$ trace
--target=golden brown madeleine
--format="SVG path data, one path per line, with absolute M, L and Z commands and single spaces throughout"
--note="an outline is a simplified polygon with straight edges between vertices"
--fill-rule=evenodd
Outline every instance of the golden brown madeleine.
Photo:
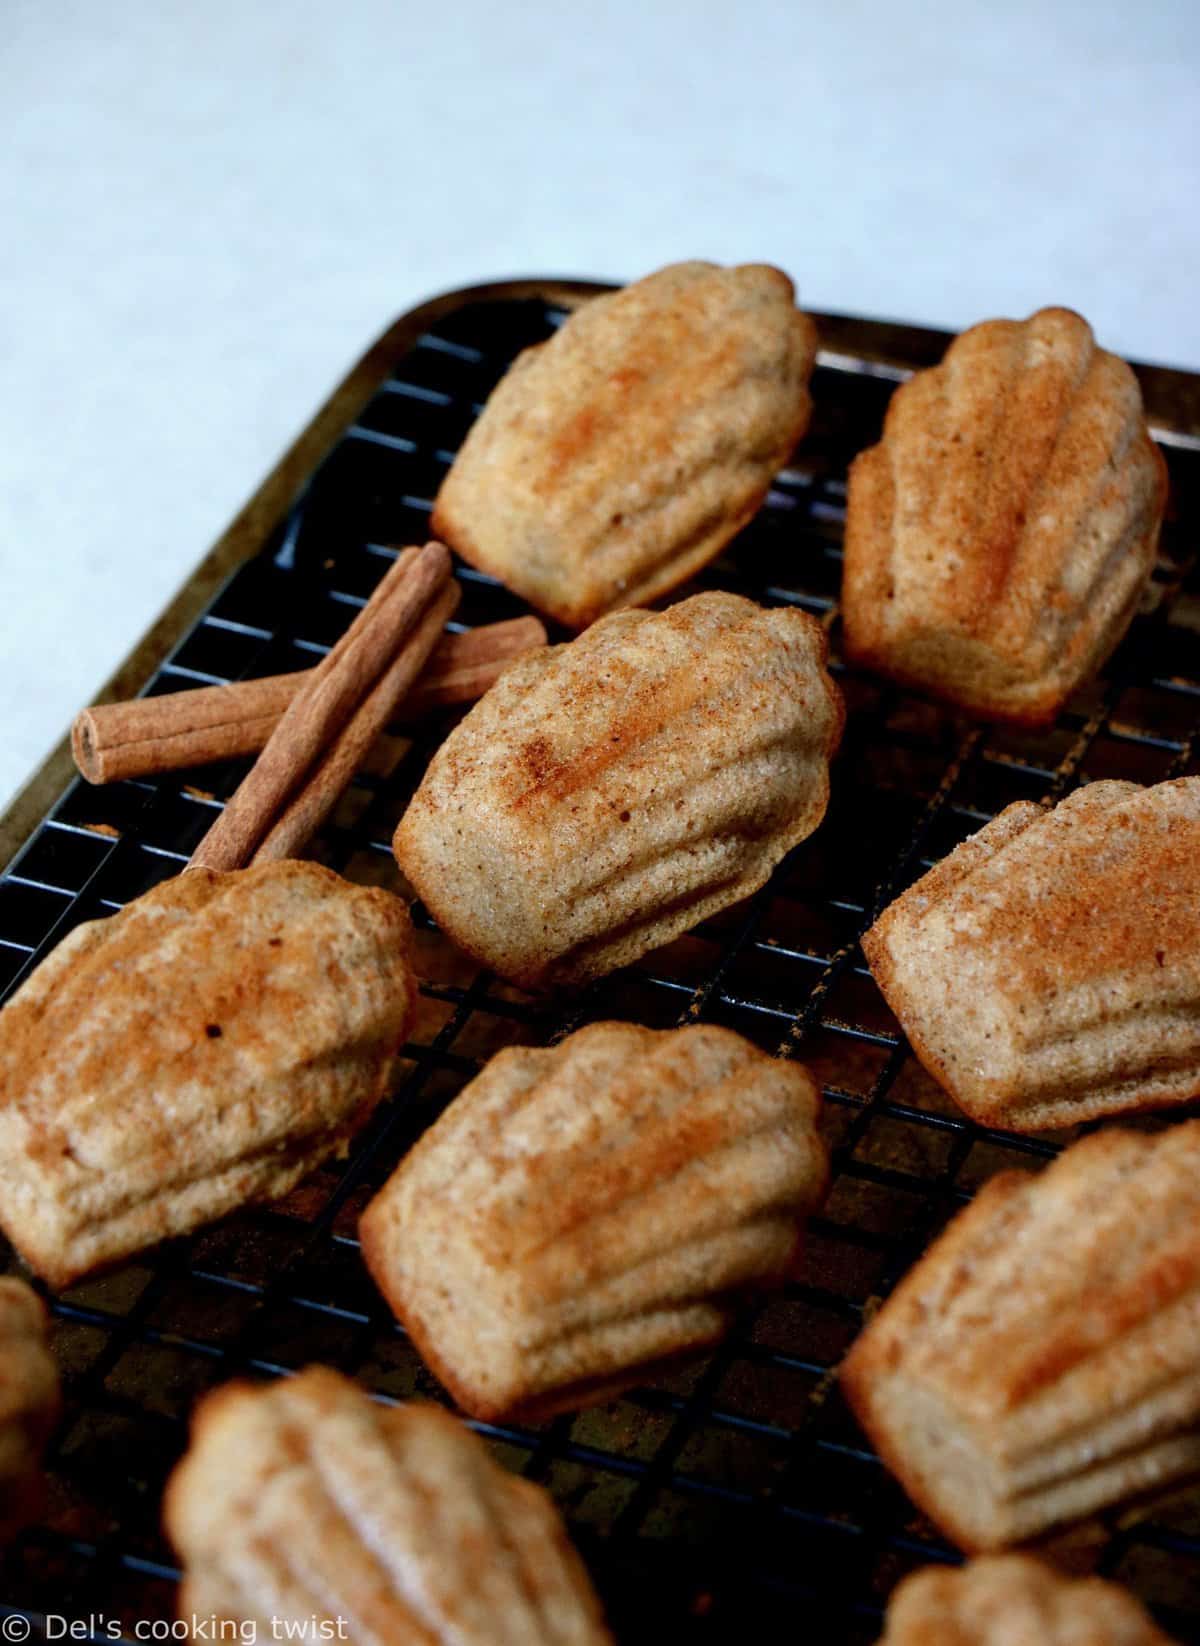
M 959 1568 L 927 1567 L 910 1575 L 896 1588 L 889 1606 L 886 1631 L 878 1646 L 1171 1646 L 1170 1638 L 1157 1628 L 1139 1601 L 1119 1585 L 1097 1578 L 1071 1579 L 1025 1554 L 980 1557 Z
M 478 1438 L 447 1412 L 425 1403 L 382 1409 L 339 1373 L 317 1366 L 269 1387 L 229 1383 L 199 1405 L 190 1450 L 167 1486 L 164 1523 L 185 1567 L 179 1616 L 257 1624 L 270 1640 L 272 1623 L 331 1627 L 359 1646 L 612 1646 L 595 1596 L 547 1492 L 501 1469 Z
M 48 1351 L 46 1311 L 38 1297 L 24 1282 L 10 1276 L 0 1278 L 0 1538 L 7 1538 L 35 1514 L 41 1495 L 40 1457 L 60 1409 L 58 1371 Z
M 1175 1104 L 1200 1095 L 1200 906 L 1195 884 L 1200 854 L 1200 777 L 1150 786 L 1104 780 L 1084 787 L 1047 812 L 1028 802 L 1013 804 L 960 846 L 884 911 L 862 943 L 872 972 L 923 1064 L 973 1119 L 1026 1133 L 1149 1107 Z
M 1154 1136 L 1109 1128 L 1070 1147 L 1039 1176 L 1019 1171 L 994 1176 L 910 1272 L 857 1340 L 842 1368 L 843 1391 L 883 1460 L 919 1506 L 964 1550 L 992 1550 L 1026 1541 L 1052 1527 L 1200 1472 L 1200 1121 L 1190 1121 Z
M 840 695 L 825 670 L 826 636 L 812 617 L 787 609 L 763 609 L 734 594 L 699 594 L 661 614 L 625 611 L 603 620 L 572 643 L 535 653 L 510 667 L 438 751 L 394 838 L 398 862 L 442 927 L 462 949 L 512 981 L 527 987 L 578 983 L 630 962 L 761 887 L 784 854 L 815 830 L 827 806 L 830 760 L 844 720 Z
M 54 1287 L 252 1201 L 278 1197 L 354 1134 L 386 1091 L 415 1000 L 406 909 L 385 892 L 355 887 L 315 864 L 286 862 L 233 873 L 193 870 L 138 898 L 115 917 L 76 927 L 0 1012 L 0 1223 L 25 1260 Z
M 990 321 L 969 329 L 952 344 L 940 366 L 919 373 L 892 396 L 882 441 L 856 458 L 850 473 L 842 603 L 847 658 L 987 718 L 1038 724 L 1052 721 L 1070 694 L 1106 660 L 1128 627 L 1152 568 L 1166 493 L 1166 467 L 1147 430 L 1138 382 L 1124 361 L 1096 347 L 1090 326 L 1070 310 L 1049 307 L 1023 322 Z
M 812 322 L 795 308 L 792 282 L 778 269 L 756 264 L 724 269 L 702 261 L 669 266 L 619 292 L 587 302 L 550 341 L 523 353 L 494 391 L 440 488 L 432 529 L 470 563 L 495 576 L 549 615 L 577 629 L 614 608 L 648 603 L 696 573 L 757 512 L 772 481 L 808 425 L 816 337 Z
M 510 1048 L 497 1054 L 428 1131 L 366 1210 L 360 1225 L 363 1256 L 376 1281 L 431 1367 L 465 1410 L 480 1418 L 539 1415 L 605 1398 L 666 1359 L 710 1346 L 725 1335 L 738 1297 L 786 1279 L 796 1258 L 804 1217 L 821 1202 L 828 1182 L 828 1154 L 816 1131 L 819 1093 L 803 1067 L 769 1057 L 727 1029 L 704 1025 L 659 1032 L 626 1024 L 599 1022 L 546 1049 Z

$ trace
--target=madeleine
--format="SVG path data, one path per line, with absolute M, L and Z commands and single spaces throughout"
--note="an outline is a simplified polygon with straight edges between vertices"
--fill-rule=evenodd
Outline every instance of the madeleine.
M 792 283 L 781 271 L 761 264 L 724 269 L 703 261 L 669 266 L 620 291 L 587 302 L 547 342 L 523 352 L 494 391 L 441 486 L 433 514 L 433 531 L 460 554 L 569 627 L 580 628 L 614 608 L 650 603 L 704 567 L 755 513 L 808 424 L 816 337 L 811 321 L 795 307 Z
M 798 611 L 762 608 L 734 594 L 695 595 L 662 614 L 623 611 L 602 620 L 573 642 L 531 655 L 510 667 L 437 752 L 394 837 L 399 864 L 441 926 L 460 948 L 511 981 L 530 988 L 582 982 L 627 964 L 760 888 L 783 856 L 816 828 L 827 807 L 830 762 L 844 720 L 840 696 L 825 669 L 826 636 L 814 619 Z
M 41 1456 L 58 1416 L 61 1404 L 58 1372 L 47 1345 L 47 1313 L 41 1301 L 28 1285 L 12 1276 L 0 1278 L 0 1539 L 6 1539 L 33 1518 L 42 1496 Z
M 1127 363 L 1097 347 L 1088 323 L 1067 309 L 1046 308 L 1024 322 L 988 321 L 957 338 L 938 367 L 918 373 L 891 398 L 882 441 L 857 457 L 850 472 L 842 604 L 847 659 L 930 693 L 983 718 L 1038 724 L 1050 723 L 1075 689 L 1102 666 L 1129 626 L 1152 570 L 1166 493 L 1166 467 L 1146 427 L 1139 384 Z
M 111 918 L 80 925 L 52 952 L 0 1014 L 0 1224 L 25 1260 L 56 1289 L 169 1236 L 181 1235 L 250 1201 L 278 1198 L 351 1137 L 387 1090 L 415 1001 L 407 913 L 401 901 L 379 890 L 355 887 L 316 865 L 289 861 L 230 873 L 194 869 L 146 893 Z
M 1173 1646 L 1135 1597 L 1116 1584 L 1096 1577 L 1072 1579 L 1027 1555 L 981 1557 L 959 1568 L 929 1566 L 908 1576 L 893 1593 L 880 1646 Z
M 496 1055 L 427 1132 L 366 1210 L 361 1221 L 362 1254 L 375 1280 L 430 1365 L 466 1412 L 488 1420 L 550 1412 L 602 1399 L 664 1362 L 712 1345 L 725 1335 L 741 1298 L 787 1279 L 796 1259 L 805 1218 L 822 1200 L 828 1180 L 828 1155 L 817 1131 L 819 1093 L 800 1065 L 769 1057 L 730 1031 L 707 1024 L 660 1032 L 622 1023 L 597 1023 L 546 1049 L 509 1048 Z
M 869 966 L 922 1063 L 971 1117 L 986 1125 L 1027 1133 L 1146 1108 L 1176 1105 L 1200 1094 L 1200 903 L 1193 888 L 1200 855 L 1200 777 L 1149 786 L 1111 780 L 1086 785 L 1048 811 L 1027 802 L 1012 804 L 892 903 L 862 940 Z
M 947 1535 L 968 1552 L 997 1550 L 1200 1473 L 1200 1121 L 1191 1121 L 1154 1136 L 1114 1128 L 1087 1136 L 1038 1175 L 1016 1170 L 994 1177 L 915 1265 L 854 1344 L 841 1370 L 843 1392 L 880 1455 L 911 1497 Z
M 478 1438 L 449 1413 L 423 1402 L 383 1409 L 345 1377 L 319 1366 L 268 1387 L 229 1383 L 202 1402 L 194 1420 L 190 1449 L 167 1485 L 165 1526 L 185 1565 L 178 1615 L 256 1624 L 266 1640 L 284 1626 L 371 1646 L 613 1646 L 587 1577 L 546 1491 L 501 1469 Z

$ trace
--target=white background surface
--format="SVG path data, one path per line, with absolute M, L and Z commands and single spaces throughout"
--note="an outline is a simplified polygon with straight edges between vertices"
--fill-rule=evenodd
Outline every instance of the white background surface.
M 1134 3 L 802 3 L 798 0 L 592 0 L 591 5 L 270 0 L 0 0 L 0 806 L 156 614 L 347 366 L 400 310 L 447 286 L 526 272 L 631 277 L 683 256 L 775 261 L 790 270 L 811 306 L 957 326 L 1058 301 L 1082 309 L 1107 345 L 1140 357 L 1200 368 L 1200 5 L 1193 0 Z

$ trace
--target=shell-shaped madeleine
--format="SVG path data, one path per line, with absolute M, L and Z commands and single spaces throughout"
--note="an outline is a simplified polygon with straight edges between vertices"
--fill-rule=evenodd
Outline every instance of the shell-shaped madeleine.
M 1169 1637 L 1159 1630 L 1138 1600 L 1120 1585 L 1097 1578 L 1072 1579 L 1025 1554 L 980 1557 L 959 1568 L 927 1567 L 910 1575 L 898 1586 L 889 1605 L 886 1631 L 878 1646 L 1172 1646 Z
M 499 1467 L 478 1438 L 449 1413 L 426 1403 L 382 1409 L 339 1373 L 317 1366 L 269 1387 L 229 1384 L 200 1404 L 189 1451 L 168 1484 L 164 1523 L 185 1567 L 179 1615 L 258 1626 L 260 1640 L 278 1639 L 290 1626 L 296 1639 L 342 1639 L 366 1646 L 612 1646 L 594 1594 L 547 1493 Z
M 903 1280 L 853 1346 L 841 1373 L 844 1392 L 883 1460 L 927 1514 L 965 1550 L 993 1550 L 1026 1541 L 1053 1527 L 1200 1472 L 1200 1122 L 1190 1121 L 1154 1136 L 1113 1128 L 1082 1139 L 1039 1175 L 1010 1171 L 993 1178 Z
M 785 609 L 764 610 L 737 595 L 697 595 L 662 613 L 622 612 L 604 619 L 572 643 L 530 655 L 509 668 L 438 751 L 394 838 L 399 863 L 445 931 L 461 948 L 512 981 L 530 987 L 579 982 L 626 964 L 759 888 L 786 852 L 814 831 L 829 798 L 828 762 L 841 734 L 841 698 L 825 670 L 825 636 L 812 617 Z
M 522 354 L 492 394 L 439 490 L 432 529 L 470 563 L 499 578 L 541 610 L 577 629 L 613 608 L 648 603 L 696 572 L 752 517 L 808 424 L 816 338 L 811 321 L 794 307 L 792 283 L 780 270 L 757 264 L 725 269 L 700 261 L 669 266 L 621 291 L 589 302 L 570 317 L 553 339 Z
M 42 1451 L 60 1410 L 59 1377 L 47 1346 L 46 1311 L 36 1294 L 23 1282 L 10 1276 L 0 1278 L 0 1538 L 6 1538 L 32 1517 L 40 1495 L 40 1463 Z
M 1139 386 L 1128 364 L 1096 346 L 1089 324 L 1069 310 L 1049 307 L 1023 322 L 990 321 L 969 329 L 952 344 L 940 366 L 919 373 L 892 396 L 881 443 L 857 457 L 850 474 L 842 605 L 846 654 L 851 660 L 930 692 L 983 717 L 1038 724 L 1050 721 L 1077 686 L 1103 664 L 1128 627 L 1152 568 L 1166 491 L 1166 467 L 1147 431 Z
M 509 1048 L 496 1055 L 417 1145 L 365 1211 L 360 1226 L 363 1255 L 371 1273 L 425 1358 L 463 1409 L 480 1418 L 540 1415 L 604 1398 L 665 1360 L 709 1346 L 725 1334 L 737 1297 L 786 1278 L 796 1257 L 803 1219 L 824 1197 L 829 1161 L 816 1129 L 820 1096 L 800 1066 L 770 1058 L 730 1031 L 707 1025 L 662 1031 L 600 1022 L 547 1049 Z
M 1035 1131 L 1148 1107 L 1175 1104 L 1200 1095 L 1200 904 L 1195 889 L 1200 850 L 1200 777 L 1146 787 L 1108 780 L 1085 786 L 1047 812 L 1030 803 L 1014 803 L 891 904 L 862 942 L 872 971 L 923 1064 L 975 1120 L 1012 1130 Z
M 184 1233 L 251 1200 L 278 1197 L 340 1145 L 363 1123 L 387 1087 L 415 998 L 406 910 L 394 896 L 356 887 L 316 865 L 287 862 L 232 873 L 192 870 L 137 899 L 114 917 L 79 926 L 54 950 L 0 1014 L 0 1224 L 28 1263 L 56 1288 L 168 1236 Z

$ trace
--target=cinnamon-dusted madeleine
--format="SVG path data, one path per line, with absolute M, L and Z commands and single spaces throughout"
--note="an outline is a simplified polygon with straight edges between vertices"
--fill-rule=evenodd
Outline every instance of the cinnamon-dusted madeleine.
M 540 1487 L 506 1472 L 462 1423 L 433 1404 L 377 1407 L 362 1390 L 333 1370 L 317 1367 L 270 1386 L 227 1384 L 199 1405 L 190 1450 L 168 1484 L 164 1523 L 185 1565 L 179 1615 L 260 1627 L 262 1639 L 279 1638 L 279 1629 L 295 1628 L 297 1639 L 335 1638 L 372 1646 L 612 1646 L 595 1597 L 550 1498 Z
M 0 1014 L 0 1224 L 26 1261 L 54 1287 L 252 1201 L 279 1197 L 352 1135 L 387 1089 L 415 999 L 406 909 L 383 891 L 358 888 L 312 863 L 283 862 L 233 873 L 193 870 L 143 895 L 114 917 L 79 926 L 53 951 Z
M 808 423 L 816 337 L 812 322 L 795 307 L 792 283 L 781 271 L 761 264 L 724 268 L 700 261 L 675 264 L 577 310 L 551 340 L 522 353 L 492 394 L 441 486 L 433 513 L 433 530 L 470 563 L 500 579 L 544 612 L 577 629 L 616 607 L 649 603 L 696 572 L 754 515 Z
M 1200 1095 L 1200 903 L 1194 889 L 1200 856 L 1200 778 L 1185 778 L 1146 788 L 1128 782 L 1100 781 L 1078 790 L 1048 812 L 1028 802 L 1015 803 L 961 845 L 885 910 L 862 942 L 871 970 L 922 1062 L 967 1113 L 982 1123 L 1027 1133 L 1152 1106 L 1172 1105 Z
M 0 1279 L 0 1539 L 6 1538 L 32 1518 L 41 1495 L 40 1463 L 43 1449 L 60 1410 L 58 1372 L 47 1347 L 47 1313 L 38 1297 L 24 1282 L 9 1276 Z
M 606 1398 L 664 1361 L 711 1346 L 726 1333 L 739 1297 L 786 1279 L 796 1258 L 804 1219 L 822 1200 L 828 1179 L 828 1155 L 816 1129 L 819 1093 L 803 1067 L 767 1056 L 730 1031 L 705 1024 L 664 1032 L 612 1022 L 589 1025 L 550 1049 L 510 1048 L 498 1052 L 415 1147 L 363 1214 L 359 1231 L 366 1265 L 424 1357 L 464 1410 L 481 1419 L 536 1416 Z
M 698 594 L 663 613 L 614 613 L 571 643 L 531 655 L 510 667 L 438 751 L 394 838 L 398 862 L 442 927 L 461 948 L 511 981 L 529 987 L 579 983 L 630 962 L 761 887 L 784 854 L 815 830 L 827 807 L 829 762 L 844 720 L 840 696 L 825 670 L 826 636 L 813 618 L 793 610 L 763 609 L 732 593 Z
M 1025 1542 L 1052 1527 L 1200 1473 L 1200 1122 L 1189 1121 L 1155 1136 L 1108 1128 L 1073 1145 L 1039 1176 L 1018 1170 L 994 1176 L 913 1268 L 854 1344 L 841 1370 L 843 1391 L 883 1460 L 915 1501 L 960 1547 L 973 1552 Z
M 989 321 L 969 329 L 952 344 L 940 366 L 918 373 L 891 398 L 882 442 L 857 457 L 850 472 L 842 602 L 845 648 L 848 659 L 931 693 L 982 717 L 1036 724 L 1051 722 L 1072 692 L 1104 663 L 1129 626 L 1152 569 L 1166 491 L 1166 467 L 1147 430 L 1139 386 L 1128 364 L 1096 346 L 1089 324 L 1069 310 L 1049 307 L 1023 322 Z
M 888 1609 L 886 1630 L 878 1646 L 1172 1646 L 1169 1637 L 1159 1630 L 1138 1600 L 1120 1585 L 1094 1577 L 1074 1579 L 1025 1554 L 982 1556 L 959 1568 L 926 1567 L 908 1576 L 894 1592 Z

